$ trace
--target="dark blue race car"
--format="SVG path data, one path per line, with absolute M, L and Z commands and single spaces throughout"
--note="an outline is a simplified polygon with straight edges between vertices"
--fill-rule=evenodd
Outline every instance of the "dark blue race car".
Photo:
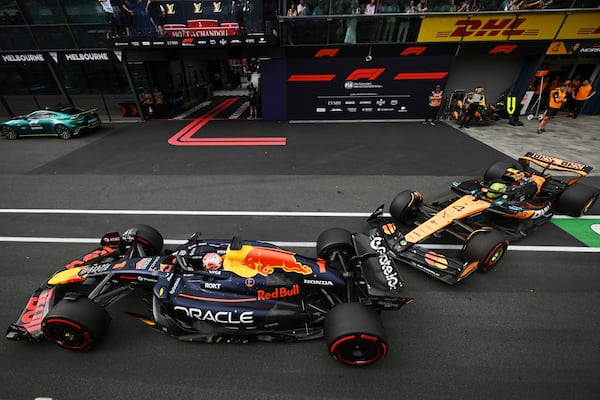
M 325 337 L 328 349 L 334 359 L 350 365 L 370 364 L 384 357 L 388 348 L 378 310 L 397 310 L 412 300 L 403 296 L 403 284 L 378 229 L 353 234 L 341 228 L 333 228 L 322 233 L 317 240 L 317 258 L 304 257 L 268 243 L 242 240 L 236 237 L 231 240 L 203 240 L 198 233 L 173 251 L 163 251 L 163 239 L 160 233 L 145 224 L 128 229 L 122 236 L 115 232 L 104 235 L 99 248 L 59 270 L 33 294 L 17 322 L 9 326 L 6 337 L 13 340 L 49 341 L 69 350 L 90 350 L 105 335 L 111 319 L 106 309 L 128 294 L 138 294 L 147 306 L 144 313 L 131 314 L 154 329 L 182 340 L 209 342 L 241 342 L 252 338 L 264 341 L 283 340 L 304 340 Z

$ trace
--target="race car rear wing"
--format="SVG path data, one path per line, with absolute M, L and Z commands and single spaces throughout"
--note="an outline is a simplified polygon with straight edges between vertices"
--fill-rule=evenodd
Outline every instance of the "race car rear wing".
M 551 170 L 564 171 L 577 174 L 583 177 L 590 173 L 593 167 L 585 164 L 571 161 L 569 161 L 554 157 L 533 152 L 527 152 L 524 156 L 519 158 L 520 163 L 525 166 L 529 166 L 532 163 L 546 170 Z

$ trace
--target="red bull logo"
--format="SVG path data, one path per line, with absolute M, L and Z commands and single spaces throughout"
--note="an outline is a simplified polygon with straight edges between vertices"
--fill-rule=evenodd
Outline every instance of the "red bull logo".
M 257 300 L 265 300 L 276 299 L 295 296 L 300 294 L 300 289 L 298 284 L 296 284 L 290 289 L 284 287 L 280 287 L 268 292 L 263 290 L 257 290 Z
M 312 268 L 297 261 L 294 253 L 278 249 L 256 247 L 248 245 L 244 245 L 241 249 L 237 250 L 228 249 L 224 259 L 223 268 L 224 270 L 233 272 L 242 277 L 249 278 L 256 276 L 258 274 L 265 276 L 272 274 L 276 269 L 280 269 L 286 272 L 291 272 L 306 275 L 312 274 Z

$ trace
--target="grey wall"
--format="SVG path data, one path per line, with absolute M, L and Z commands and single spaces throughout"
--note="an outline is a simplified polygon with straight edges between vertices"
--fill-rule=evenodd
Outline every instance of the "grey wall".
M 523 66 L 523 57 L 507 55 L 499 55 L 492 57 L 486 55 L 482 57 L 476 54 L 470 55 L 460 55 L 455 59 L 445 92 L 449 96 L 451 92 L 458 89 L 464 89 L 471 92 L 478 85 L 484 86 L 487 103 L 495 103 L 498 99 L 501 93 L 509 89 L 516 80 Z

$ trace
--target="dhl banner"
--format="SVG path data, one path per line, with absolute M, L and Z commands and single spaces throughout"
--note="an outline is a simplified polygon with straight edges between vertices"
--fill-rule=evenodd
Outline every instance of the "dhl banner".
M 600 39 L 600 13 L 596 12 L 597 13 L 584 13 L 568 15 L 556 38 L 558 39 Z
M 550 40 L 554 39 L 561 25 L 565 19 L 565 14 L 500 14 L 464 16 L 460 17 L 450 16 L 431 17 L 423 19 L 418 37 L 418 42 L 446 42 L 469 41 L 513 41 Z M 589 13 L 597 18 L 599 13 Z

